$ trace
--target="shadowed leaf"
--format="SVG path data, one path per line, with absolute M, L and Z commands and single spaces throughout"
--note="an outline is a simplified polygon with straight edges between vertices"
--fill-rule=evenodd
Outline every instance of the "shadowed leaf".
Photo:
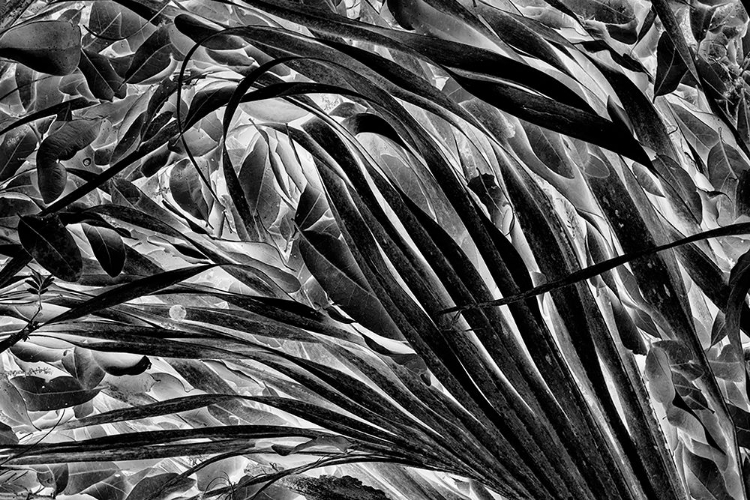
M 81 58 L 79 66 L 87 80 L 89 88 L 95 97 L 109 101 L 112 101 L 114 97 L 125 98 L 125 88 L 123 85 L 123 79 L 115 72 L 108 58 L 98 53 L 84 49 Z
M 35 150 L 38 143 L 36 135 L 28 126 L 24 126 L 11 132 L 4 134 L 3 140 L 0 144 L 0 181 L 6 180 L 13 176 L 21 166 L 29 155 Z
M 83 224 L 84 233 L 92 247 L 94 254 L 104 270 L 111 276 L 115 277 L 120 274 L 124 266 L 126 253 L 124 244 L 119 234 L 115 231 L 111 229 L 87 224 Z
M 90 400 L 98 394 L 99 390 L 88 390 L 83 388 L 76 378 L 65 376 L 57 377 L 49 380 L 32 376 L 11 378 L 12 383 L 19 391 L 25 400 L 27 408 L 32 411 L 57 410 L 74 406 Z
M 98 120 L 76 120 L 64 122 L 60 128 L 42 141 L 37 154 L 37 160 L 39 183 L 39 189 L 45 202 L 49 203 L 57 199 L 63 191 L 67 183 L 67 172 L 64 166 L 58 162 L 62 160 L 69 160 L 79 151 L 89 145 L 97 138 L 102 122 Z
M 673 42 L 667 33 L 663 33 L 659 40 L 657 51 L 657 72 L 654 87 L 655 96 L 665 95 L 671 93 L 677 88 L 682 78 L 687 72 L 687 67 L 676 51 Z
M 29 216 L 21 217 L 18 228 L 20 241 L 28 253 L 43 267 L 53 275 L 66 281 L 75 282 L 80 278 L 83 264 L 79 250 L 72 236 L 60 221 L 59 217 L 54 215 L 45 217 Z
M 79 63 L 81 51 L 81 32 L 79 27 L 69 22 L 63 21 L 35 21 L 16 26 L 0 35 L 0 57 L 7 57 L 40 72 L 52 75 L 66 75 L 74 71 Z
M 162 26 L 147 39 L 137 50 L 124 77 L 126 83 L 136 84 L 143 83 L 155 76 L 160 74 L 172 64 L 172 53 L 173 49 L 170 38 L 169 31 L 167 26 Z

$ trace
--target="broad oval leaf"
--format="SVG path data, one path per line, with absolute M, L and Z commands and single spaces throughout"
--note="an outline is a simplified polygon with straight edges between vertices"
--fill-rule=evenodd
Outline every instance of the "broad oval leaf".
M 85 49 L 84 48 L 79 65 L 79 66 L 85 77 L 90 91 L 96 97 L 103 100 L 112 101 L 114 97 L 123 98 L 126 96 L 126 90 L 123 84 L 123 79 L 114 69 L 109 59 L 101 54 Z
M 189 489 L 195 484 L 195 480 L 189 477 L 180 477 L 175 473 L 166 473 L 144 478 L 135 486 L 126 498 L 129 500 L 139 500 L 143 499 L 160 500 L 171 498 L 176 494 L 182 493 Z
M 604 23 L 618 25 L 623 25 L 635 20 L 635 13 L 633 3 L 627 0 L 564 0 L 564 4 L 581 17 L 587 19 L 592 19 Z
M 675 389 L 672 381 L 669 361 L 669 357 L 664 350 L 658 347 L 652 347 L 649 351 L 646 360 L 645 376 L 648 381 L 651 396 L 657 401 L 663 404 L 668 404 L 672 402 L 675 396 Z
M 101 125 L 101 120 L 95 119 L 80 119 L 73 121 L 66 121 L 59 129 L 42 141 L 37 154 L 37 162 L 39 189 L 43 199 L 46 203 L 50 203 L 59 197 L 65 189 L 67 178 L 67 172 L 65 168 L 59 161 L 72 159 L 77 152 L 88 146 L 97 138 Z
M 355 320 L 379 335 L 389 338 L 401 340 L 403 336 L 367 283 L 365 278 L 344 242 L 328 234 L 309 232 L 300 239 L 300 251 L 307 267 L 333 301 Z
M 743 448 L 750 449 L 750 413 L 738 407 L 728 403 L 728 409 L 736 428 L 738 445 Z
M 27 408 L 31 411 L 49 411 L 72 407 L 91 400 L 99 393 L 98 389 L 85 390 L 76 378 L 69 376 L 62 376 L 47 380 L 43 378 L 32 376 L 24 376 L 11 379 L 11 383 L 17 388 L 25 400 Z
M 80 278 L 83 266 L 82 257 L 73 237 L 61 222 L 57 215 L 44 216 L 46 217 L 26 216 L 20 218 L 18 229 L 19 238 L 24 248 L 39 264 L 56 277 L 66 281 L 75 282 Z
M 163 72 L 173 64 L 172 53 L 174 49 L 171 43 L 168 26 L 165 25 L 151 35 L 138 49 L 135 53 L 128 69 L 125 75 L 125 81 L 132 84 L 147 83 L 147 80 Z
M 78 67 L 81 51 L 81 28 L 69 22 L 56 20 L 58 21 L 40 21 L 25 23 L 10 29 L 0 36 L 0 57 L 6 57 L 25 65 L 34 70 L 51 75 L 66 75 L 71 73 Z
M 677 116 L 679 125 L 681 129 L 686 130 L 703 146 L 709 149 L 715 145 L 719 139 L 719 135 L 714 127 L 704 122 L 695 112 L 678 105 L 672 105 L 671 108 Z M 696 144 L 696 147 L 700 145 Z
M 731 271 L 729 281 L 729 285 L 730 289 L 726 307 L 725 314 L 719 314 L 712 329 L 712 341 L 714 337 L 720 340 L 725 334 L 728 335 L 730 342 L 739 353 L 741 348 L 740 321 L 743 307 L 746 302 L 746 298 L 747 294 L 750 289 L 750 252 L 747 252 L 740 256 Z
M 174 23 L 178 31 L 188 37 L 196 43 L 202 43 L 203 46 L 209 49 L 220 50 L 230 50 L 243 48 L 248 44 L 239 37 L 232 35 L 224 35 L 220 34 L 221 28 L 209 24 L 204 20 L 198 18 L 187 14 L 180 14 L 175 18 Z M 205 39 L 211 35 L 216 35 L 207 40 Z
M 58 493 L 65 495 L 74 495 L 80 493 L 91 486 L 99 483 L 116 474 L 123 476 L 119 474 L 120 470 L 113 462 L 87 462 L 81 463 L 73 462 L 69 464 L 69 476 L 66 488 Z
M 274 176 L 269 158 L 270 150 L 265 137 L 259 136 L 251 151 L 245 159 L 239 172 L 238 178 L 251 212 L 259 216 L 265 227 L 270 227 L 277 217 L 281 202 L 275 187 Z
M 668 94 L 674 91 L 678 86 L 682 78 L 688 71 L 687 66 L 676 51 L 674 44 L 667 33 L 663 33 L 659 40 L 657 50 L 657 70 L 656 79 L 654 85 L 654 92 L 655 96 L 659 96 Z
M 699 498 L 715 500 L 732 500 L 734 497 L 729 492 L 722 473 L 713 461 L 697 455 L 686 449 L 683 451 L 685 463 L 692 476 L 688 476 L 688 485 L 693 498 Z M 706 492 L 711 496 L 706 496 Z
M 550 169 L 557 174 L 570 179 L 574 178 L 574 168 L 565 150 L 565 146 L 561 135 L 542 128 L 536 125 L 529 123 L 523 123 L 524 128 L 528 137 L 531 148 L 538 158 Z
M 0 410 L 3 410 L 0 414 L 0 419 L 4 424 L 12 426 L 32 425 L 28 415 L 28 410 L 22 397 L 18 390 L 10 381 L 8 377 L 2 377 L 0 380 Z
M 126 255 L 125 246 L 119 234 L 112 229 L 87 224 L 83 224 L 84 233 L 89 242 L 96 257 L 102 267 L 110 276 L 114 277 L 118 276 L 124 267 Z
M 736 382 L 743 382 L 746 376 L 744 367 L 745 363 L 742 352 L 732 345 L 725 345 L 717 357 L 710 356 L 708 360 L 715 378 Z
M 92 497 L 98 500 L 124 500 L 127 492 L 131 485 L 129 484 L 126 476 L 118 471 L 110 475 L 105 479 L 87 486 L 84 490 L 80 492 L 83 497 L 88 499 Z
M 83 388 L 88 389 L 93 389 L 101 382 L 105 375 L 105 371 L 100 366 L 94 358 L 92 351 L 88 349 L 80 347 L 74 347 L 73 351 L 67 349 L 65 354 L 62 359 L 62 363 L 66 370 L 80 382 Z
M 29 126 L 25 125 L 4 135 L 0 148 L 0 182 L 8 179 L 14 175 L 23 164 L 27 157 L 35 150 L 38 143 L 36 135 Z
M 188 213 L 197 219 L 204 220 L 208 217 L 209 207 L 204 197 L 201 185 L 202 181 L 199 176 L 194 165 L 188 159 L 184 159 L 177 164 L 171 171 L 169 181 L 169 185 L 172 196 L 179 206 Z
M 355 498 L 359 500 L 388 500 L 389 496 L 381 490 L 363 484 L 361 480 L 351 476 L 336 477 L 328 475 L 324 475 L 316 478 L 299 476 L 291 480 L 288 487 L 294 491 L 305 494 L 305 498 L 310 500 L 315 499 L 340 499 Z M 448 496 L 437 495 L 433 498 L 445 498 Z M 451 494 L 450 496 L 456 498 L 460 498 Z M 315 492 L 313 497 L 311 492 Z
M 717 144 L 712 147 L 709 153 L 707 161 L 708 173 L 709 180 L 716 190 L 723 192 L 733 199 L 738 176 L 737 174 L 750 168 L 740 153 L 733 147 L 720 139 Z
M 692 360 L 693 356 L 688 346 L 684 342 L 677 340 L 661 340 L 653 343 L 652 346 L 657 347 L 665 351 L 667 353 L 670 365 L 686 363 Z
M 134 2 L 118 2 L 110 0 L 98 0 L 92 4 L 88 21 L 88 33 L 84 38 L 84 44 L 91 50 L 98 52 L 105 48 L 122 39 L 127 39 L 127 43 L 131 50 L 135 51 L 157 28 L 146 21 L 152 16 L 143 18 L 130 9 L 139 5 Z
M 35 72 L 27 66 L 21 64 L 17 64 L 15 72 L 15 79 L 19 97 L 24 108 L 29 109 L 35 96 Z

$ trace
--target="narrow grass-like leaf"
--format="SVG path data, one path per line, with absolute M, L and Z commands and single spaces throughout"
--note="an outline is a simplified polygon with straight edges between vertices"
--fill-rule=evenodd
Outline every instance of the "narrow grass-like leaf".
M 69 112 L 94 105 L 96 101 L 90 101 L 83 97 L 78 97 L 29 114 L 27 114 L 0 130 L 0 135 L 6 134 L 12 130 L 40 119 L 56 115 L 62 112 L 68 111 Z
M 483 303 L 461 307 L 450 308 L 441 312 L 445 314 L 460 311 L 476 307 L 495 307 L 509 304 L 533 297 L 592 278 L 604 272 L 614 269 L 619 266 L 641 258 L 684 245 L 708 239 L 729 236 L 750 234 L 750 223 L 736 223 L 727 226 L 702 232 L 670 243 L 628 253 L 577 271 L 563 278 L 537 286 L 529 290 L 518 293 L 512 296 Z
M 78 306 L 47 321 L 48 324 L 70 321 L 107 308 L 124 303 L 135 298 L 150 294 L 195 276 L 216 266 L 214 265 L 205 265 L 168 271 L 161 274 L 141 279 L 118 287 L 103 293 L 89 300 Z

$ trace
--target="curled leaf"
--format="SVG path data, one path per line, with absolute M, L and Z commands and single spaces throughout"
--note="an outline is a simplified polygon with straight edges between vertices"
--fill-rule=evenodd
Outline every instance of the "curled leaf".
M 111 375 L 117 376 L 132 375 L 130 376 L 139 375 L 144 372 L 151 366 L 151 362 L 147 356 L 117 352 L 101 352 L 92 350 L 91 353 L 98 364 L 105 372 Z
M 67 172 L 64 166 L 59 163 L 60 160 L 67 160 L 73 158 L 78 151 L 88 146 L 97 138 L 101 124 L 101 120 L 77 120 L 64 123 L 58 130 L 42 141 L 37 154 L 37 161 L 39 188 L 43 199 L 47 204 L 58 198 L 63 191 L 67 181 Z

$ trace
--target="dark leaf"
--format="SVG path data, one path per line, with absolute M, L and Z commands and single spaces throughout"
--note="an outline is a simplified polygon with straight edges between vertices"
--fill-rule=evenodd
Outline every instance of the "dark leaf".
M 732 404 L 728 404 L 728 408 L 736 429 L 738 445 L 746 449 L 750 449 L 750 413 Z
M 125 82 L 133 84 L 142 83 L 166 70 L 171 65 L 173 48 L 171 42 L 168 27 L 165 25 L 160 28 L 149 37 L 138 49 L 135 54 L 125 75 Z
M 730 79 L 722 65 L 717 62 L 710 62 L 699 55 L 696 57 L 695 64 L 701 79 L 702 86 L 707 96 L 720 101 L 724 100 L 729 90 Z
M 124 500 L 130 485 L 129 485 L 125 475 L 119 472 L 114 472 L 104 479 L 96 483 L 85 485 L 88 486 L 81 491 L 81 495 L 89 495 L 98 500 Z
M 562 136 L 532 124 L 523 124 L 527 134 L 531 147 L 534 152 L 545 165 L 557 174 L 570 179 L 574 177 L 574 171 L 575 167 L 568 156 Z
M 59 217 L 54 215 L 45 217 L 29 216 L 21 217 L 18 227 L 19 238 L 26 251 L 43 267 L 53 275 L 63 280 L 74 282 L 80 278 L 83 265 L 81 254 L 72 236 L 60 221 Z
M 67 351 L 62 360 L 63 365 L 68 372 L 77 379 L 84 389 L 93 389 L 101 382 L 105 375 L 105 373 L 94 358 L 90 350 L 79 347 L 74 347 L 72 351 Z
M 105 372 L 111 375 L 117 376 L 132 375 L 130 376 L 139 375 L 151 367 L 151 360 L 146 356 L 116 352 L 108 352 L 92 351 L 92 357 Z
M 250 152 L 244 161 L 238 175 L 238 179 L 242 187 L 251 212 L 257 214 L 265 227 L 270 227 L 277 217 L 280 204 L 280 199 L 276 191 L 274 180 L 274 176 L 269 159 L 269 151 L 268 142 L 262 136 L 257 139 Z
M 641 334 L 638 330 L 635 322 L 620 301 L 612 301 L 613 314 L 618 331 L 624 347 L 628 348 L 636 354 L 645 355 L 647 352 L 647 348 Z
M 657 341 L 652 344 L 654 347 L 658 347 L 666 352 L 669 357 L 669 361 L 670 365 L 687 363 L 693 359 L 692 353 L 689 348 L 684 342 L 677 340 L 660 340 L 662 341 Z
M 86 489 L 103 481 L 115 474 L 119 473 L 120 469 L 112 462 L 91 462 L 87 463 L 69 463 L 68 481 L 65 489 L 59 493 L 66 495 L 72 495 L 80 493 Z M 98 499 L 101 497 L 94 495 Z
M 15 78 L 18 93 L 22 104 L 24 108 L 28 109 L 31 107 L 35 94 L 35 88 L 34 84 L 35 80 L 35 72 L 27 66 L 21 65 L 16 65 Z
M 73 320 L 106 308 L 121 304 L 126 302 L 158 291 L 195 276 L 216 266 L 214 265 L 205 265 L 168 271 L 116 287 L 93 298 L 48 321 L 47 324 Z
M 698 71 L 696 68 L 691 50 L 686 41 L 671 6 L 667 0 L 654 0 L 651 7 L 655 10 L 665 29 L 665 32 L 670 38 L 677 54 L 686 66 L 691 76 L 697 81 L 699 80 Z
M 10 29 L 0 36 L 0 57 L 7 57 L 27 66 L 32 69 L 50 75 L 66 75 L 71 73 L 78 67 L 81 51 L 81 32 L 78 26 L 66 21 L 36 21 L 19 25 Z
M 122 79 L 113 68 L 108 58 L 98 53 L 84 49 L 80 61 L 79 66 L 85 77 L 89 87 L 93 95 L 98 98 L 110 101 L 116 96 L 119 98 L 124 98 L 126 94 Z
M 28 125 L 4 134 L 0 149 L 0 182 L 8 179 L 13 176 L 16 172 L 23 164 L 27 157 L 35 150 L 38 143 L 36 135 Z
M 574 12 L 583 18 L 590 19 L 594 19 L 603 23 L 619 25 L 628 23 L 635 19 L 635 15 L 632 4 L 625 0 L 563 0 L 563 3 Z
M 202 181 L 195 167 L 188 159 L 184 159 L 172 168 L 169 180 L 170 190 L 173 198 L 181 208 L 194 217 L 200 220 L 206 220 L 209 212 L 209 207 L 204 197 L 202 189 Z
M 711 498 L 717 500 L 732 500 L 732 496 L 728 491 L 722 473 L 714 462 L 706 458 L 697 455 L 686 449 L 683 451 L 685 463 L 692 474 L 688 479 L 688 485 L 695 498 L 706 498 L 702 491 L 701 487 L 708 491 L 712 496 Z
M 715 189 L 724 193 L 734 199 L 738 173 L 749 169 L 750 167 L 739 152 L 734 148 L 720 139 L 717 144 L 711 148 L 707 159 L 708 177 L 711 183 Z
M 10 426 L 0 422 L 0 445 L 10 444 L 13 445 L 18 444 L 18 438 Z
M 247 45 L 241 38 L 231 35 L 220 35 L 221 28 L 209 24 L 209 23 L 194 16 L 186 14 L 180 14 L 175 19 L 175 25 L 178 30 L 190 38 L 196 43 L 202 43 L 205 48 L 217 50 L 230 50 L 242 48 Z M 211 39 L 205 40 L 209 35 L 215 35 Z
M 485 80 L 467 78 L 453 72 L 452 76 L 468 91 L 489 104 L 529 122 L 556 132 L 565 134 L 592 143 L 619 153 L 642 163 L 648 164 L 649 160 L 642 148 L 625 128 L 602 117 L 549 98 L 523 90 L 517 87 L 502 83 L 498 81 L 490 83 Z
M 673 370 L 672 376 L 675 388 L 682 399 L 685 402 L 689 405 L 690 412 L 694 414 L 694 411 L 703 410 L 709 410 L 709 404 L 705 397 L 698 388 L 683 375 Z M 710 439 L 710 434 L 706 428 L 706 434 Z M 714 445 L 717 449 L 721 449 L 719 447 Z
M 175 473 L 166 473 L 144 478 L 134 487 L 128 496 L 126 500 L 160 500 L 183 492 L 191 488 L 195 483 L 194 479 L 187 477 L 183 477 L 176 481 L 173 480 L 179 476 Z
M 199 90 L 191 101 L 189 110 L 185 119 L 184 128 L 190 128 L 210 113 L 226 106 L 235 90 L 235 85 L 224 85 L 222 86 Z
M 307 267 L 333 301 L 360 324 L 385 337 L 400 339 L 401 334 L 369 286 L 350 252 L 343 241 L 329 234 L 308 232 L 300 241 L 300 250 Z
M 115 231 L 108 228 L 83 224 L 84 233 L 89 242 L 96 257 L 102 267 L 110 276 L 114 277 L 118 276 L 124 267 L 126 255 L 124 244 L 119 234 Z
M 698 43 L 702 42 L 706 35 L 714 13 L 715 9 L 696 1 L 697 2 L 692 2 L 689 10 L 690 14 L 690 26 L 694 37 Z
M 29 123 L 31 123 L 39 119 L 66 113 L 93 105 L 96 103 L 81 97 L 56 104 L 47 108 L 26 115 L 16 120 L 11 124 L 0 130 L 0 135 L 6 134 L 10 131 Z
M 97 138 L 101 125 L 101 121 L 96 119 L 92 120 L 80 119 L 79 120 L 64 122 L 60 128 L 43 140 L 37 153 L 37 163 L 39 183 L 39 189 L 45 202 L 49 203 L 55 200 L 62 194 L 67 182 L 67 173 L 63 165 L 58 161 L 71 159 L 77 152 L 91 144 Z
M 33 376 L 13 377 L 11 381 L 21 394 L 26 402 L 27 408 L 31 411 L 57 410 L 74 406 L 81 404 L 94 398 L 99 391 L 94 389 L 90 390 L 84 389 L 77 379 L 67 376 L 62 376 L 47 380 Z
M 145 25 L 145 20 L 128 8 L 124 8 L 119 2 L 108 0 L 99 0 L 92 3 L 89 19 L 88 29 L 91 33 L 85 37 L 86 48 L 93 51 L 98 52 L 117 41 L 127 39 L 132 51 L 136 49 L 155 28 Z
M 362 484 L 360 480 L 350 476 L 337 477 L 329 476 L 322 476 L 317 478 L 307 477 L 300 475 L 289 478 L 285 483 L 290 489 L 303 495 L 308 500 L 344 500 L 356 498 L 360 500 L 388 500 L 388 496 L 382 491 Z
M 654 92 L 655 96 L 665 95 L 674 91 L 679 84 L 682 78 L 687 73 L 688 67 L 676 51 L 673 43 L 669 35 L 665 32 L 660 37 L 657 49 L 657 72 L 654 84 Z

